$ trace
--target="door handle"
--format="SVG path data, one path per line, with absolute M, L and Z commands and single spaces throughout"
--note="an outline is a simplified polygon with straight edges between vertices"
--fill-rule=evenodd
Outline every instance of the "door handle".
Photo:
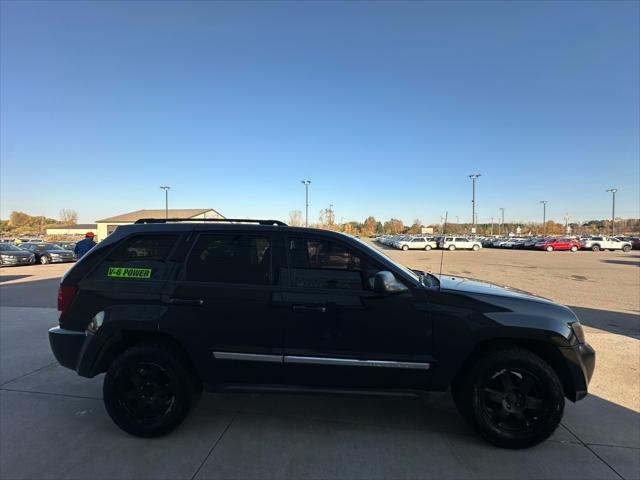
M 196 306 L 200 306 L 204 304 L 204 300 L 200 299 L 188 299 L 174 298 L 170 298 L 168 303 L 175 305 Z
M 326 307 L 322 306 L 317 306 L 297 305 L 293 305 L 291 309 L 295 312 L 314 312 L 325 313 L 326 311 Z

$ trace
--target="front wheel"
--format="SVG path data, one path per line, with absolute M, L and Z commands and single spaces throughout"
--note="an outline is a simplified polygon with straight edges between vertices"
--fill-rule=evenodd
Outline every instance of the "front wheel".
M 402 248 L 403 251 L 407 251 L 409 249 L 408 245 L 403 245 Z
M 530 447 L 547 439 L 557 428 L 562 418 L 564 407 L 564 393 L 560 380 L 554 371 L 544 360 L 527 350 L 516 347 L 507 347 L 489 353 L 477 360 L 468 372 L 464 373 L 454 384 L 454 399 L 461 414 L 486 440 L 500 447 L 517 449 Z
M 454 251 L 456 249 L 455 245 L 451 245 L 447 248 L 451 251 Z
M 40 263 L 43 265 L 45 265 L 49 263 L 49 258 L 46 256 L 44 255 L 40 257 Z
M 623 252 L 629 252 L 631 250 L 631 246 L 629 245 L 624 245 L 622 248 Z
M 573 246 L 572 245 L 570 249 L 571 251 L 572 252 L 576 252 L 578 249 L 578 247 L 574 245 Z
M 596 252 L 600 251 L 600 246 L 598 245 L 593 245 L 591 249 L 592 249 L 592 251 Z
M 185 366 L 168 348 L 154 344 L 141 344 L 124 351 L 110 366 L 105 377 L 103 387 L 103 396 L 106 409 L 111 418 L 122 430 L 139 437 L 158 437 L 169 433 L 181 424 L 199 397 L 199 390 L 197 382 Z
M 478 251 L 480 249 L 479 245 L 475 244 L 474 246 L 473 244 L 472 250 L 474 251 Z
M 551 252 L 554 250 L 553 246 L 547 246 L 546 249 L 546 251 Z
M 433 249 L 432 248 L 430 245 L 426 245 L 424 249 L 425 251 L 429 251 Z

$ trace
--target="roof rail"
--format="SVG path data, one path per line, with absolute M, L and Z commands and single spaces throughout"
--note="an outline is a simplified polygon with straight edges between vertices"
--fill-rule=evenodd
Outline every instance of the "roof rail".
M 243 219 L 221 218 L 164 218 L 160 219 L 156 218 L 145 218 L 135 221 L 135 224 L 151 224 L 179 222 L 216 222 L 239 223 L 252 223 L 269 226 L 267 225 L 287 226 L 287 224 L 279 220 L 253 219 Z

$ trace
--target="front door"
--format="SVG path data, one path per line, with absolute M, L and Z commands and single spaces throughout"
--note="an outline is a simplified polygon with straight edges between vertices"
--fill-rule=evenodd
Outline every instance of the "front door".
M 284 326 L 284 379 L 289 384 L 351 388 L 426 388 L 432 360 L 432 331 L 424 292 L 414 286 L 399 294 L 382 296 L 373 292 L 373 276 L 383 268 L 366 255 L 339 241 L 311 236 L 291 236 L 285 242 L 288 255 L 288 267 L 289 285 L 282 294 Z
M 281 383 L 282 351 L 282 330 L 281 319 L 273 312 L 272 297 L 274 291 L 272 261 L 272 236 L 241 233 L 213 233 L 203 232 L 196 238 L 183 270 L 179 275 L 180 280 L 169 282 L 166 297 L 169 311 L 162 323 L 163 328 L 178 338 L 205 369 L 202 373 L 209 382 L 218 384 L 235 383 Z

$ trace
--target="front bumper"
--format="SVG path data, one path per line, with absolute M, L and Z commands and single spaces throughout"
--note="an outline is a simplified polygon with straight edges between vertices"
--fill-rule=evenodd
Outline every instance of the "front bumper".
M 75 260 L 75 258 L 71 257 L 52 257 L 51 259 L 51 263 L 57 263 L 74 262 Z
M 592 377 L 595 367 L 595 351 L 587 342 L 569 347 L 561 348 L 562 353 L 567 363 L 571 381 L 575 393 L 569 397 L 572 401 L 577 401 L 583 399 L 588 394 L 588 385 Z
M 28 265 L 35 263 L 35 256 L 29 257 L 15 257 L 11 256 L 11 257 L 6 256 L 0 260 L 0 264 L 5 266 Z

